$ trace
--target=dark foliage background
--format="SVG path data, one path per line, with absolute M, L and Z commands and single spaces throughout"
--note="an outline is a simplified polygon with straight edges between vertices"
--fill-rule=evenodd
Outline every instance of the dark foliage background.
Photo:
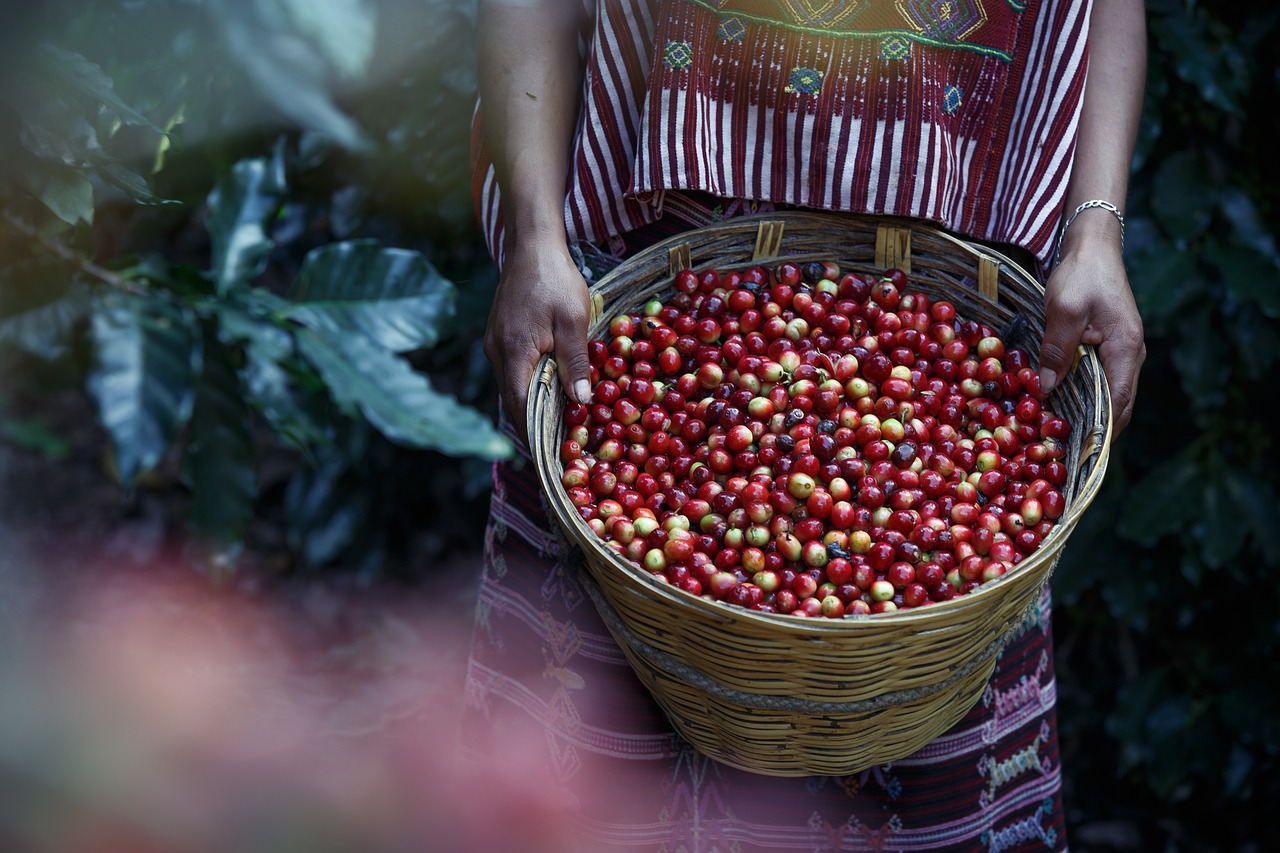
M 471 220 L 467 144 L 475 84 L 471 2 L 382 0 L 160 3 L 98 1 L 27 6 L 3 53 L 0 111 L 0 445 L 21 471 L 86 469 L 85 478 L 119 481 L 120 518 L 160 505 L 168 538 L 196 537 L 188 558 L 211 578 L 324 570 L 374 583 L 391 576 L 419 583 L 442 560 L 479 551 L 491 459 L 506 452 L 497 439 L 467 443 L 494 396 L 479 342 L 495 278 Z M 1280 847 L 1280 831 L 1265 805 L 1280 801 L 1280 618 L 1280 475 L 1273 399 L 1280 384 L 1280 166 L 1274 153 L 1280 68 L 1269 46 L 1280 33 L 1280 12 L 1220 1 L 1151 0 L 1148 91 L 1128 213 L 1126 260 L 1147 328 L 1149 356 L 1132 425 L 1114 446 L 1105 489 L 1084 519 L 1054 577 L 1059 709 L 1074 848 L 1098 850 L 1268 850 Z M 90 535 L 97 491 L 0 502 L 9 524 L 39 528 L 66 506 Z M 353 323 L 368 336 L 366 372 L 340 376 L 316 349 Z M 421 410 L 380 407 L 393 361 L 416 369 Z M 428 410 L 449 413 L 429 435 L 405 425 Z M 329 298 L 299 311 L 310 286 Z M 30 485 L 4 479 L 10 499 Z M 391 313 L 377 307 L 390 294 L 402 300 Z

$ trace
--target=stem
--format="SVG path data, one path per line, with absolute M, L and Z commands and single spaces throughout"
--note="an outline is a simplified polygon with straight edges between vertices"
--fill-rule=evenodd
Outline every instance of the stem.
M 50 237 L 41 233 L 9 212 L 4 212 L 4 218 L 17 232 L 37 242 L 52 254 L 60 259 L 72 264 L 85 274 L 113 288 L 138 296 L 148 295 L 149 291 L 146 287 L 127 279 L 87 258 L 82 256 Z

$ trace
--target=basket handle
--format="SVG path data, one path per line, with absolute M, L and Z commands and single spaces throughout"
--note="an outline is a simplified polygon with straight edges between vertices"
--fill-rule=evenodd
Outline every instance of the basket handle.
M 757 236 L 752 258 L 753 261 L 758 261 L 779 256 L 781 252 L 781 246 L 785 226 L 784 222 L 777 220 L 766 220 L 760 222 L 757 231 Z
M 885 270 L 897 268 L 906 273 L 911 273 L 911 230 L 898 224 L 882 223 L 877 228 L 875 255 L 875 265 Z

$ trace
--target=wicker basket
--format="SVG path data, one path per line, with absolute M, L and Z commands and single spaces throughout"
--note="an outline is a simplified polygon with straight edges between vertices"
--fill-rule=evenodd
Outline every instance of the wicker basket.
M 584 585 L 639 678 L 663 708 L 679 734 L 704 753 L 728 765 L 773 776 L 847 774 L 910 755 L 958 722 L 980 698 L 1004 641 L 1039 598 L 1068 536 L 1102 483 L 1112 422 L 1101 365 L 1093 350 L 1082 348 L 1076 366 L 1051 395 L 1051 404 L 1073 427 L 1067 458 L 1066 511 L 1038 551 L 997 580 L 955 600 L 903 612 L 830 620 L 764 614 L 697 597 L 653 580 L 648 573 L 604 547 L 581 520 L 560 484 L 563 398 L 553 362 L 546 359 L 535 374 L 529 408 L 529 432 L 534 461 L 555 518 L 585 557 Z M 843 270 L 869 272 L 894 267 L 906 270 L 912 289 L 954 302 L 958 314 L 1004 329 L 1016 312 L 1030 321 L 1024 344 L 1033 354 L 1043 332 L 1042 287 L 1006 257 L 916 222 L 812 213 L 793 213 L 738 219 L 683 234 L 637 253 L 592 288 L 595 309 L 589 335 L 604 338 L 609 318 L 672 292 L 673 272 L 685 268 L 741 269 L 776 258 L 836 261 Z

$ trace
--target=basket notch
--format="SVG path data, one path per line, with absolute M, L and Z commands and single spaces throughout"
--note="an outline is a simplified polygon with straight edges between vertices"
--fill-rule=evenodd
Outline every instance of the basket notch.
M 999 262 L 995 259 L 984 254 L 979 254 L 978 265 L 978 290 L 981 295 L 993 302 L 999 302 Z
M 781 246 L 784 230 L 784 222 L 775 220 L 760 221 L 757 231 L 757 237 L 752 259 L 754 261 L 758 261 L 779 256 L 781 252 Z
M 689 243 L 682 243 L 670 248 L 668 252 L 669 256 L 669 270 L 671 277 L 684 270 L 692 268 L 691 249 Z
M 911 229 L 897 225 L 884 223 L 877 227 L 875 259 L 876 266 L 886 270 L 891 269 L 899 269 L 906 273 L 911 273 Z

